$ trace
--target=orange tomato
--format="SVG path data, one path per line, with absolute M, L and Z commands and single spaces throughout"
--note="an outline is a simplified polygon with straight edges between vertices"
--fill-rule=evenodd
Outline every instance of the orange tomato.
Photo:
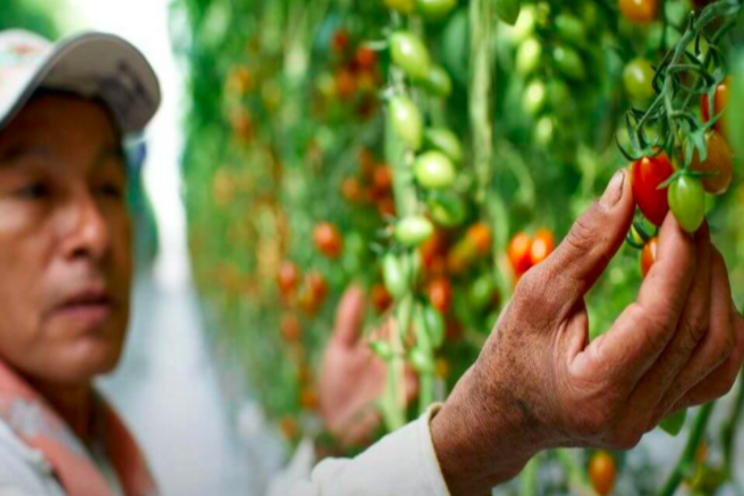
M 298 423 L 293 418 L 288 416 L 284 416 L 280 421 L 279 427 L 281 432 L 286 438 L 291 440 L 297 437 L 299 433 Z
M 526 233 L 522 232 L 513 237 L 508 248 L 508 256 L 515 273 L 518 277 L 531 268 L 531 256 L 532 240 Z
M 428 289 L 428 296 L 432 306 L 438 310 L 443 314 L 447 313 L 450 307 L 452 298 L 452 290 L 450 281 L 444 277 L 440 277 L 430 282 Z
M 300 272 L 297 266 L 293 263 L 289 261 L 283 261 L 280 267 L 277 278 L 277 283 L 282 294 L 286 296 L 290 295 L 296 290 L 300 277 Z
M 385 164 L 381 164 L 375 168 L 373 175 L 373 183 L 375 188 L 382 192 L 388 193 L 392 190 L 393 184 L 393 180 L 391 171 L 389 167 Z
M 616 465 L 613 457 L 605 451 L 598 451 L 591 457 L 589 465 L 589 476 L 593 487 L 600 496 L 607 496 L 611 492 L 615 482 L 616 476 Z
M 704 94 L 701 98 L 701 112 L 704 123 L 709 122 L 711 118 L 724 112 L 728 104 L 731 85 L 731 78 L 729 75 L 722 83 L 717 86 L 715 90 L 714 112 L 711 116 L 708 94 Z M 726 136 L 727 130 L 726 116 L 725 114 L 715 123 L 714 128 Z
M 647 242 L 644 247 L 641 256 L 641 269 L 642 277 L 645 278 L 648 274 L 652 266 L 656 260 L 658 248 L 658 238 L 654 237 Z
M 343 240 L 339 232 L 336 227 L 326 222 L 322 222 L 317 224 L 314 230 L 314 238 L 315 244 L 318 250 L 329 258 L 338 258 L 342 252 L 343 248 Z
M 336 72 L 335 79 L 335 83 L 336 93 L 341 100 L 348 100 L 354 97 L 357 90 L 357 80 L 352 72 L 345 68 L 341 68 Z
M 447 240 L 445 234 L 439 230 L 435 230 L 434 234 L 422 243 L 419 249 L 423 265 L 426 270 L 430 270 L 437 259 L 447 252 Z
M 711 194 L 716 195 L 720 195 L 726 192 L 729 188 L 733 180 L 734 173 L 733 166 L 733 154 L 728 144 L 719 131 L 713 130 L 707 137 L 707 155 L 706 160 L 701 162 L 697 150 L 693 154 L 693 159 L 691 165 L 692 170 L 712 174 L 709 176 L 702 176 L 701 180 L 706 191 Z
M 553 251 L 555 247 L 555 241 L 551 232 L 546 229 L 541 229 L 536 234 L 530 250 L 530 262 L 532 267 L 540 263 L 548 257 Z
M 359 178 L 355 177 L 348 177 L 343 180 L 341 184 L 341 191 L 342 195 L 349 203 L 357 205 L 365 202 L 366 193 Z
M 282 318 L 280 326 L 280 330 L 283 338 L 288 342 L 295 343 L 300 341 L 302 334 L 302 327 L 300 322 L 296 315 L 292 314 L 285 314 Z
M 476 248 L 479 255 L 484 257 L 490 253 L 492 246 L 492 236 L 491 229 L 483 223 L 478 223 L 469 228 L 466 234 L 466 239 Z
M 303 409 L 308 410 L 315 410 L 318 405 L 318 394 L 314 389 L 310 388 L 304 388 L 300 394 L 300 403 Z
M 328 284 L 323 275 L 314 271 L 308 273 L 306 279 L 307 286 L 313 298 L 317 301 L 322 302 L 324 301 L 328 291 Z
M 355 61 L 358 67 L 363 70 L 368 71 L 375 69 L 377 62 L 377 56 L 376 52 L 367 47 L 362 46 L 357 49 L 355 56 Z
M 656 18 L 658 7 L 658 0 L 619 0 L 619 8 L 624 17 L 630 22 L 634 24 L 641 25 L 647 24 Z

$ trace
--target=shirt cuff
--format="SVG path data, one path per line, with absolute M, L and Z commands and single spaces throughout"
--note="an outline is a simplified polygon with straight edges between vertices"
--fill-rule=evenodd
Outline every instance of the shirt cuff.
M 434 448 L 430 427 L 432 419 L 441 408 L 440 403 L 432 406 L 416 421 L 385 437 L 362 454 L 351 460 L 331 459 L 325 461 L 316 467 L 312 474 L 311 481 L 298 484 L 293 488 L 292 495 L 337 496 L 450 496 Z

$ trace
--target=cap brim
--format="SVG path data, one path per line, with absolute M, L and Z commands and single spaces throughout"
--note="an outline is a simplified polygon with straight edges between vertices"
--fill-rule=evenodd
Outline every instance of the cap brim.
M 114 35 L 91 33 L 76 36 L 63 41 L 56 45 L 50 55 L 40 61 L 37 67 L 22 80 L 16 83 L 16 94 L 11 107 L 0 113 L 0 128 L 7 124 L 39 89 L 53 89 L 77 94 L 86 98 L 98 98 L 108 106 L 121 132 L 126 135 L 142 132 L 158 110 L 161 100 L 160 86 L 154 71 L 142 53 L 128 42 Z

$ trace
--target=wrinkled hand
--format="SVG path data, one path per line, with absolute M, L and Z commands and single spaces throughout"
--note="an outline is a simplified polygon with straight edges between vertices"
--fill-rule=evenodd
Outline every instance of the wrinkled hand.
M 496 325 L 477 362 L 460 381 L 442 410 L 432 421 L 432 435 L 442 469 L 453 496 L 479 494 L 517 474 L 529 458 L 542 449 L 557 447 L 599 447 L 629 450 L 664 417 L 680 408 L 706 403 L 727 393 L 733 387 L 744 356 L 744 322 L 734 307 L 723 257 L 711 243 L 707 226 L 693 238 L 683 232 L 670 214 L 661 230 L 657 260 L 642 285 L 636 302 L 629 306 L 606 333 L 589 344 L 588 321 L 584 298 L 621 246 L 632 221 L 635 205 L 627 172 L 615 176 L 603 198 L 584 214 L 554 254 L 522 277 L 512 301 Z
M 381 420 L 376 404 L 384 391 L 387 374 L 385 364 L 375 356 L 365 340 L 361 338 L 365 307 L 365 299 L 363 291 L 357 287 L 351 287 L 343 296 L 337 311 L 334 332 L 329 342 L 322 365 L 319 388 L 320 409 L 321 415 L 328 430 L 345 444 L 350 445 L 368 442 Z M 406 377 L 406 392 L 408 401 L 415 396 L 417 391 L 415 376 L 409 372 Z M 383 335 L 389 332 L 389 322 L 374 334 Z

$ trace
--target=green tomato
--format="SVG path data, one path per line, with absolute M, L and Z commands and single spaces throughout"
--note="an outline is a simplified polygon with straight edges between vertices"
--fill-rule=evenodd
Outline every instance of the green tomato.
M 400 299 L 408 293 L 409 289 L 409 283 L 407 274 L 399 258 L 391 253 L 385 255 L 382 261 L 382 266 L 383 280 L 386 288 L 391 295 L 396 299 Z
M 516 23 L 511 30 L 510 36 L 514 43 L 519 44 L 525 41 L 529 37 L 533 35 L 535 28 L 536 20 L 534 7 L 531 5 L 526 5 L 521 11 Z
M 500 20 L 511 26 L 515 25 L 519 17 L 521 6 L 521 0 L 495 0 L 494 7 L 496 13 Z
M 652 83 L 655 75 L 654 71 L 649 61 L 641 58 L 637 58 L 627 64 L 624 69 L 623 74 L 623 79 L 625 88 L 631 99 L 637 102 L 642 103 L 646 102 L 655 95 Z
M 449 228 L 457 227 L 463 223 L 467 215 L 467 208 L 465 203 L 461 197 L 453 191 L 434 191 L 429 197 L 427 201 L 428 210 L 433 220 L 438 224 L 444 227 Z
M 432 66 L 427 79 L 423 84 L 428 91 L 435 96 L 445 98 L 449 97 L 452 91 L 452 80 L 448 72 L 440 66 Z
M 383 0 L 386 6 L 392 10 L 404 14 L 410 14 L 414 11 L 415 5 L 414 0 Z
M 418 10 L 425 19 L 431 21 L 437 21 L 442 19 L 451 13 L 453 9 L 457 7 L 458 0 L 416 0 L 416 3 Z
M 557 46 L 553 51 L 553 57 L 559 71 L 568 78 L 577 81 L 582 81 L 585 76 L 585 70 L 583 60 L 575 49 L 565 46 Z
M 533 116 L 539 114 L 543 109 L 547 100 L 547 92 L 545 84 L 540 81 L 533 81 L 524 89 L 522 104 L 523 110 L 528 114 Z
M 394 32 L 390 37 L 390 52 L 393 63 L 399 68 L 409 77 L 414 80 L 423 81 L 427 79 L 429 75 L 431 67 L 431 62 L 428 50 L 421 39 L 409 32 L 403 31 Z
M 684 426 L 687 416 L 687 409 L 685 409 L 667 417 L 661 421 L 659 425 L 664 431 L 673 436 L 677 436 L 681 431 Z
M 553 116 L 543 116 L 538 121 L 535 127 L 534 134 L 535 141 L 541 146 L 548 146 L 553 142 L 555 133 L 555 122 Z
M 528 75 L 535 71 L 540 65 L 542 57 L 542 45 L 536 38 L 532 37 L 525 40 L 518 48 L 516 56 L 516 64 L 517 72 L 524 76 Z
M 583 22 L 573 15 L 564 13 L 557 16 L 554 21 L 556 29 L 560 37 L 567 41 L 577 45 L 581 45 L 585 42 L 586 36 L 586 30 Z
M 395 133 L 405 144 L 409 148 L 416 152 L 421 148 L 423 140 L 423 118 L 420 111 L 409 97 L 399 96 L 391 99 L 389 103 L 389 118 L 391 127 Z
M 405 246 L 410 247 L 414 247 L 421 244 L 433 234 L 434 230 L 433 224 L 426 218 L 422 216 L 410 216 L 399 221 L 395 230 L 395 236 L 398 241 Z
M 423 310 L 423 318 L 427 333 L 431 341 L 432 345 L 435 349 L 440 347 L 443 344 L 445 336 L 445 322 L 440 312 L 430 305 L 426 305 Z
M 670 208 L 680 226 L 689 233 L 695 233 L 700 227 L 705 219 L 706 209 L 706 204 L 705 191 L 701 181 L 693 177 L 683 175 L 670 185 L 668 193 L 668 200 Z
M 562 79 L 554 79 L 549 81 L 547 85 L 548 101 L 553 109 L 564 109 L 567 101 L 572 97 L 568 86 Z
M 492 276 L 489 274 L 483 274 L 474 281 L 473 282 L 469 290 L 469 299 L 472 306 L 479 311 L 483 310 L 491 304 L 493 303 L 493 298 L 496 290 L 496 286 Z
M 435 372 L 435 366 L 433 358 L 431 354 L 419 348 L 414 348 L 410 353 L 409 358 L 412 365 L 419 373 L 430 374 Z
M 423 154 L 417 158 L 413 166 L 414 175 L 419 184 L 426 189 L 446 189 L 453 185 L 456 178 L 456 170 L 451 160 L 443 153 L 436 151 L 431 151 Z
M 424 133 L 424 142 L 426 147 L 440 151 L 449 157 L 453 162 L 460 163 L 463 158 L 463 153 L 460 141 L 456 134 L 447 128 L 429 128 Z
M 450 19 L 447 23 L 441 35 L 440 47 L 442 56 L 442 60 L 444 65 L 460 86 L 465 86 L 468 84 L 469 64 L 469 21 L 467 8 L 461 8 Z

